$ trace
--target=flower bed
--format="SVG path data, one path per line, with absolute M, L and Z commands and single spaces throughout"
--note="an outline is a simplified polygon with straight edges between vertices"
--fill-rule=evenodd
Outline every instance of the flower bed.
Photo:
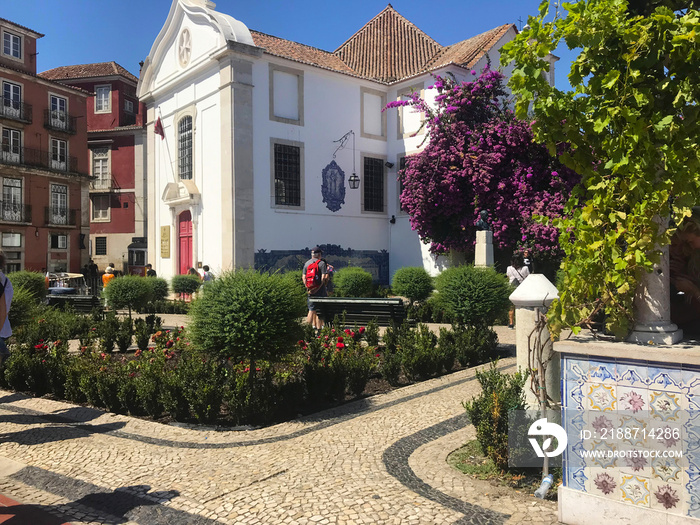
M 318 336 L 309 326 L 293 348 L 279 354 L 276 360 L 256 360 L 252 368 L 250 362 L 201 351 L 191 341 L 185 329 L 160 330 L 160 319 L 154 316 L 137 323 L 135 340 L 139 349 L 112 353 L 115 344 L 129 327 L 111 315 L 104 318 L 78 316 L 67 321 L 60 340 L 42 317 L 19 329 L 12 343 L 12 356 L 0 367 L 0 386 L 39 395 L 48 394 L 77 403 L 86 403 L 115 412 L 161 419 L 226 425 L 267 424 L 288 419 L 368 394 L 386 391 L 390 388 L 450 372 L 461 365 L 470 366 L 495 358 L 496 337 L 473 338 L 464 329 L 442 329 L 438 337 L 422 325 L 412 328 L 406 325 L 389 327 L 380 345 L 378 325 L 341 329 L 324 328 Z M 80 339 L 79 353 L 68 352 L 68 338 Z M 334 326 L 344 326 L 342 318 Z

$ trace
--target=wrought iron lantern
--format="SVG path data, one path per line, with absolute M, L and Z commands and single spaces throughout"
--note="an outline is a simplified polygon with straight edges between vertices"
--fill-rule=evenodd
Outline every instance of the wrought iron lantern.
M 351 189 L 358 189 L 360 184 L 360 179 L 357 175 L 356 173 L 352 173 L 352 175 L 348 178 L 348 182 Z

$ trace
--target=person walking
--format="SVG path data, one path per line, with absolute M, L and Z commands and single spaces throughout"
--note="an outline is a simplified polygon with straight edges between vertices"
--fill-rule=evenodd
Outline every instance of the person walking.
M 311 258 L 305 264 L 303 270 L 302 279 L 306 287 L 308 295 L 307 299 L 308 311 L 306 322 L 314 327 L 318 333 L 323 326 L 323 322 L 319 316 L 315 305 L 313 299 L 319 297 L 328 297 L 327 286 L 329 276 L 328 265 L 322 257 L 322 250 L 317 246 L 311 249 Z
M 204 265 L 203 268 L 204 274 L 203 272 L 202 280 L 205 282 L 212 281 L 215 279 L 214 274 L 210 271 L 210 267 L 208 265 Z
M 2 327 L 0 330 L 0 364 L 4 362 L 10 354 L 6 341 L 12 334 L 12 330 L 9 318 L 9 313 L 14 293 L 12 284 L 8 277 L 4 274 L 5 266 L 5 254 L 0 250 L 0 326 Z
M 115 277 L 114 271 L 112 267 L 108 266 L 105 270 L 105 272 L 102 277 L 103 288 L 107 286 Z
M 152 266 L 149 262 L 146 266 L 146 277 L 157 277 L 157 274 L 155 270 L 153 270 Z
M 512 287 L 515 288 L 521 284 L 530 273 L 529 269 L 525 264 L 522 256 L 515 253 L 511 259 L 511 265 L 506 268 L 506 275 Z M 513 329 L 514 327 L 515 310 L 514 305 L 511 304 L 509 311 L 509 328 Z

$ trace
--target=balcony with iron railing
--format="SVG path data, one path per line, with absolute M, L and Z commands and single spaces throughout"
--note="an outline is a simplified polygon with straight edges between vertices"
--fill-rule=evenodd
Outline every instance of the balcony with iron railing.
M 0 221 L 23 223 L 31 223 L 31 205 L 27 205 L 16 203 L 6 202 L 0 201 Z
M 67 113 L 62 111 L 45 109 L 44 112 L 44 128 L 55 131 L 59 131 L 71 134 L 75 134 L 77 130 L 76 124 L 77 122 L 77 117 L 71 116 Z
M 79 210 L 73 209 L 69 209 L 65 207 L 59 207 L 49 206 L 45 208 L 45 224 L 51 226 L 55 225 L 72 226 L 76 226 L 76 220 Z
M 116 188 L 115 182 L 109 174 L 105 175 L 103 174 L 102 176 L 95 178 L 91 178 L 90 184 L 90 188 L 89 188 L 91 192 L 107 192 L 112 190 Z
M 82 175 L 77 172 L 78 162 L 78 158 L 52 154 L 47 151 L 5 144 L 0 147 L 0 164 L 6 164 L 45 169 L 75 175 Z
M 0 97 L 0 118 L 3 118 L 28 123 L 32 123 L 32 105 L 4 97 Z

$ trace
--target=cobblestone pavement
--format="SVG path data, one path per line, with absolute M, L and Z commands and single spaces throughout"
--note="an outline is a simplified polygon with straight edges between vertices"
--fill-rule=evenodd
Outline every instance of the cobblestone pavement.
M 69 404 L 0 391 L 0 495 L 53 512 L 59 520 L 80 524 L 168 525 L 251 524 L 439 524 L 556 523 L 556 503 L 495 488 L 487 483 L 471 480 L 450 468 L 445 460 L 449 453 L 474 436 L 460 403 L 479 392 L 473 368 L 348 404 L 338 408 L 267 428 L 225 431 L 165 425 Z M 514 370 L 514 357 L 500 361 L 499 367 L 508 371 Z

